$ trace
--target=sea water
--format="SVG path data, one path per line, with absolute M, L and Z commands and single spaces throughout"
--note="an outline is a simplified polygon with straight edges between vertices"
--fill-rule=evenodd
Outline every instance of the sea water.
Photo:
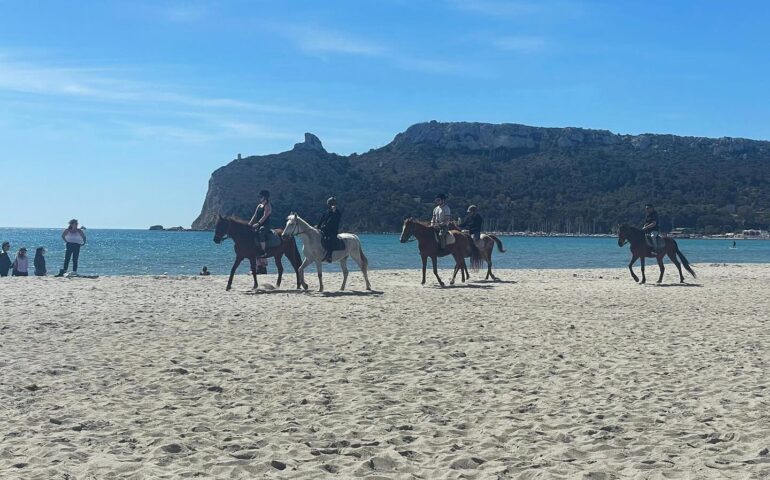
M 234 259 L 233 242 L 229 239 L 218 245 L 213 242 L 213 232 L 186 232 L 104 229 L 87 229 L 88 243 L 81 249 L 79 273 L 98 275 L 195 275 L 206 265 L 212 274 L 229 274 Z M 500 236 L 507 253 L 501 253 L 495 248 L 493 263 L 495 269 L 562 268 L 602 268 L 625 267 L 630 259 L 629 246 L 619 248 L 617 238 L 601 237 L 528 237 Z M 770 263 L 770 240 L 737 240 L 737 248 L 732 249 L 732 240 L 694 239 L 677 239 L 680 249 L 691 263 Z M 416 242 L 399 243 L 399 235 L 377 234 L 359 234 L 371 269 L 418 269 L 421 265 Z M 34 229 L 0 228 L 0 241 L 11 241 L 11 258 L 24 245 L 32 258 L 37 247 L 45 247 L 47 267 L 50 274 L 57 273 L 64 260 L 64 243 L 61 239 L 62 229 Z M 454 266 L 450 257 L 439 259 L 439 267 L 447 269 Z M 339 264 L 324 264 L 324 270 L 339 271 Z M 248 261 L 243 261 L 239 273 L 247 273 L 249 269 Z M 292 271 L 290 263 L 284 257 L 283 262 L 285 270 Z M 271 258 L 268 269 L 271 274 L 276 272 Z M 349 260 L 350 269 L 356 269 L 354 262 Z

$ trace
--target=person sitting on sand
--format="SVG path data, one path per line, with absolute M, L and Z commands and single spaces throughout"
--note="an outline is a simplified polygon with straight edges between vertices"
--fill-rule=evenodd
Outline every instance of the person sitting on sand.
M 327 262 L 331 262 L 335 244 L 336 243 L 341 221 L 341 212 L 337 207 L 337 201 L 335 197 L 330 197 L 327 201 L 328 210 L 322 216 L 316 227 L 322 232 L 322 244 L 326 254 L 323 261 Z
M 442 249 L 446 247 L 446 238 L 447 236 L 449 223 L 451 219 L 451 211 L 449 207 L 446 203 L 446 195 L 442 193 L 436 196 L 435 201 L 436 206 L 433 211 L 431 222 L 431 226 L 436 229 L 439 246 Z
M 210 275 L 210 273 L 207 268 L 207 266 L 203 266 L 201 272 L 198 274 L 201 276 L 206 276 Z
M 37 247 L 34 260 L 34 272 L 35 276 L 45 276 L 47 273 L 45 257 L 45 251 L 44 247 Z
M 470 205 L 468 208 L 466 217 L 459 225 L 459 229 L 466 229 L 476 243 L 480 240 L 481 231 L 483 223 L 483 218 L 478 214 L 476 205 Z
M 10 242 L 6 241 L 2 243 L 2 248 L 0 252 L 0 277 L 4 277 L 8 276 L 12 263 L 9 256 L 8 252 L 10 249 Z
M 63 267 L 56 276 L 61 277 L 67 272 L 71 258 L 73 265 L 73 273 L 77 273 L 80 248 L 86 243 L 86 236 L 83 230 L 78 227 L 78 219 L 72 219 L 69 223 L 68 228 L 63 231 L 61 237 L 66 246 L 65 258 Z
M 270 192 L 266 190 L 259 191 L 259 203 L 252 218 L 249 222 L 249 225 L 253 226 L 256 232 L 258 241 L 259 249 L 257 253 L 257 274 L 267 274 L 266 266 L 267 264 L 266 255 L 266 248 L 267 237 L 270 227 L 270 219 L 272 211 L 272 205 L 270 201 Z
M 659 234 L 658 216 L 652 204 L 645 204 L 645 211 L 646 215 L 642 229 L 645 232 L 647 243 L 650 247 L 652 255 L 656 255 L 656 245 Z
M 14 261 L 12 265 L 12 276 L 28 276 L 29 259 L 26 254 L 27 250 L 25 247 L 20 248 Z

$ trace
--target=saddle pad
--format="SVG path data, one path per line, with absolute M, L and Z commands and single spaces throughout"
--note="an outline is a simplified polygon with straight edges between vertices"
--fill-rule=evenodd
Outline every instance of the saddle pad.
M 266 236 L 266 246 L 269 247 L 276 247 L 280 245 L 282 240 L 281 241 L 281 237 L 276 234 L 274 230 L 270 230 L 268 234 Z
M 345 250 L 346 246 L 344 241 L 338 236 L 337 236 L 334 243 L 333 247 L 333 251 L 344 250 Z
M 452 232 L 448 232 L 446 238 L 446 245 L 450 245 L 455 243 L 455 237 L 453 233 Z

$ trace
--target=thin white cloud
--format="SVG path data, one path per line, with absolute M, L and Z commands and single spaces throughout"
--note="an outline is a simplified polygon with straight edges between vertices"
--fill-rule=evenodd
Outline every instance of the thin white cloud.
M 329 55 L 348 55 L 378 58 L 385 60 L 391 65 L 403 70 L 435 74 L 458 74 L 475 76 L 479 73 L 479 68 L 467 68 L 459 63 L 422 57 L 417 57 L 404 53 L 384 43 L 379 43 L 350 35 L 342 32 L 314 27 L 299 27 L 295 26 L 283 27 L 270 26 L 266 28 L 292 42 L 299 50 L 308 55 L 322 57 Z
M 486 0 L 449 0 L 449 4 L 457 10 L 479 14 L 500 17 L 510 17 L 530 15 L 541 13 L 545 10 L 543 3 L 520 1 Z
M 508 36 L 495 39 L 493 41 L 494 46 L 500 50 L 513 52 L 521 54 L 532 54 L 541 53 L 545 51 L 549 48 L 549 44 L 545 38 L 540 36 Z
M 0 54 L 0 91 L 34 95 L 70 97 L 106 102 L 117 102 L 164 103 L 192 107 L 249 110 L 263 113 L 295 115 L 321 115 L 321 112 L 289 105 L 273 105 L 228 98 L 198 96 L 168 90 L 151 83 L 136 81 L 118 76 L 114 69 L 70 67 L 66 68 L 10 60 L 8 55 Z
M 159 11 L 163 18 L 171 22 L 180 23 L 190 23 L 202 20 L 207 16 L 209 9 L 208 5 L 198 4 L 191 4 L 179 4 L 160 8 Z
M 359 55 L 372 56 L 382 56 L 388 53 L 388 49 L 384 46 L 329 30 L 323 30 L 316 28 L 291 28 L 286 31 L 288 37 L 292 38 L 300 49 L 306 53 L 317 54 L 333 53 Z

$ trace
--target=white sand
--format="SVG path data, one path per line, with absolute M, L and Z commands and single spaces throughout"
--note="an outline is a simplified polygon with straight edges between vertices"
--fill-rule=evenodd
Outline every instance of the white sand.
M 326 295 L 279 290 L 257 296 L 248 292 L 250 277 L 238 275 L 232 292 L 224 292 L 225 277 L 60 279 L 50 278 L 0 278 L 0 477 L 33 479 L 330 477 L 411 478 L 770 478 L 770 266 L 696 266 L 699 286 L 637 286 L 625 270 L 500 271 L 499 275 L 513 283 L 474 283 L 456 288 L 420 287 L 418 271 L 372 271 L 373 295 L 364 294 L 360 272 L 351 272 L 350 293 Z M 339 285 L 340 275 L 325 275 L 325 286 L 331 291 Z M 318 285 L 314 272 L 307 272 L 311 289 Z M 669 269 L 666 280 L 674 281 L 677 275 Z

